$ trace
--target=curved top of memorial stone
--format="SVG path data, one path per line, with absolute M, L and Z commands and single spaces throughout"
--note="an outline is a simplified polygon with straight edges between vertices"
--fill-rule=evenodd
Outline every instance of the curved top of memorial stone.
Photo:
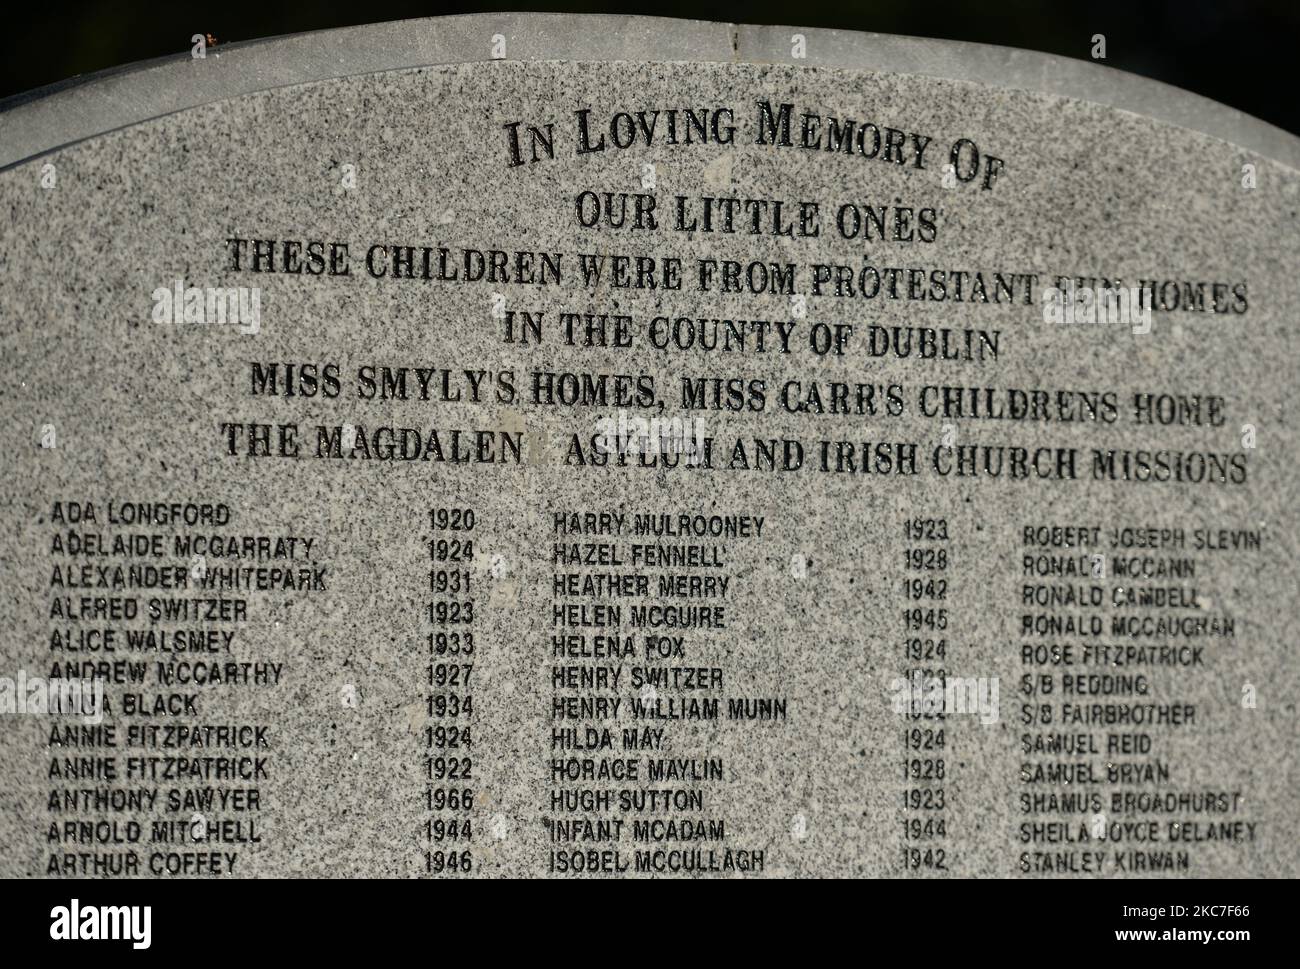
M 664 18 L 530 13 L 501 13 L 408 20 L 282 36 L 214 47 L 199 61 L 186 52 L 79 77 L 0 101 L 0 168 L 9 167 L 73 143 L 154 118 L 241 95 L 345 76 L 491 60 L 491 37 L 501 34 L 511 61 L 680 62 L 766 64 L 940 77 L 996 88 L 1038 92 L 1111 106 L 1215 137 L 1300 169 L 1300 138 L 1229 107 L 1169 85 L 1087 61 L 997 46 L 839 30 L 725 24 Z M 807 58 L 791 60 L 791 35 L 798 32 L 807 38 Z

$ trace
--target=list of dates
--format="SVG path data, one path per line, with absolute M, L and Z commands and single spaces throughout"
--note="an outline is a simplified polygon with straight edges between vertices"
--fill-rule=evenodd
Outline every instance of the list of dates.
M 551 877 L 807 875 L 810 849 L 859 859 L 854 874 L 907 877 L 1196 873 L 1207 849 L 1237 851 L 1266 836 L 1244 784 L 1195 781 L 1185 753 L 1210 718 L 1186 689 L 1239 644 L 1240 623 L 1213 608 L 1220 573 L 1247 569 L 1268 540 L 1260 528 L 1023 520 L 1000 537 L 1015 551 L 989 558 L 990 526 L 970 510 L 854 523 L 863 553 L 824 551 L 808 541 L 809 525 L 781 508 L 650 508 L 620 503 L 543 508 L 521 520 L 502 520 L 499 503 L 458 494 L 414 512 L 384 586 L 405 587 L 395 622 L 390 601 L 371 603 L 400 634 L 387 638 L 389 691 L 406 694 L 399 709 L 372 709 L 378 673 L 359 669 L 332 694 L 306 701 L 309 716 L 400 720 L 405 746 L 377 752 L 392 781 L 383 792 L 339 786 L 329 800 L 399 830 L 386 863 L 393 874 L 434 879 L 516 874 Z M 267 528 L 263 516 L 221 501 L 147 502 L 56 501 L 41 520 L 48 537 L 48 681 L 102 685 L 50 720 L 40 761 L 48 818 L 33 830 L 45 876 L 238 877 L 304 810 L 287 747 L 301 741 L 301 718 L 284 722 L 287 697 L 313 676 L 309 654 L 269 655 L 258 640 L 270 628 L 313 621 L 336 593 L 342 542 L 320 531 Z M 839 682 L 821 682 L 819 617 L 848 603 L 858 610 L 836 648 L 858 662 Z M 800 763 L 833 691 L 845 746 Z M 762 641 L 784 652 L 777 665 L 753 662 Z M 992 611 L 1003 616 L 997 638 L 979 620 Z M 798 600 L 804 615 L 779 623 Z

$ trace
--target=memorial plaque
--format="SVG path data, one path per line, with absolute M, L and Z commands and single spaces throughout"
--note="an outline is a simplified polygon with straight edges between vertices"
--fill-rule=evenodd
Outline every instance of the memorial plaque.
M 0 595 L 0 875 L 15 877 L 1140 877 L 1295 876 L 1300 869 L 1295 714 L 1297 355 L 1300 140 L 1215 103 L 1093 64 L 998 48 L 840 32 L 629 18 L 486 15 L 359 28 L 195 50 L 6 103 L 0 115 L 0 200 L 8 214 L 2 255 Z

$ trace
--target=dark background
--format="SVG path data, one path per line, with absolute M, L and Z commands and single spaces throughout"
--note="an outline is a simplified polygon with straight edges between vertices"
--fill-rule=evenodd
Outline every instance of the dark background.
M 858 0 L 854 2 L 679 2 L 672 0 L 645 3 L 583 2 L 549 3 L 401 2 L 363 3 L 352 0 L 276 0 L 215 5 L 122 3 L 68 3 L 10 0 L 0 41 L 0 98 L 108 67 L 189 50 L 193 33 L 210 33 L 221 43 L 370 22 L 471 12 L 536 10 L 620 13 L 812 27 L 834 27 L 996 44 L 1089 59 L 1093 34 L 1105 34 L 1108 66 L 1154 78 L 1220 101 L 1288 130 L 1300 134 L 1300 88 L 1295 67 L 1300 59 L 1300 0 L 1100 0 L 1078 3 L 1019 0 Z

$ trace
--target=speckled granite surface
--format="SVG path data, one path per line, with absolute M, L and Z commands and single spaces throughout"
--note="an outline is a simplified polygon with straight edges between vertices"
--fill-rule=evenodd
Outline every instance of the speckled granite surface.
M 1300 180 L 1293 168 L 1209 136 L 1082 100 L 910 75 L 774 64 L 622 64 L 518 62 L 507 59 L 325 80 L 232 97 L 63 147 L 0 172 L 0 202 L 8 214 L 0 263 L 0 432 L 6 457 L 0 503 L 0 676 L 48 675 L 51 665 L 86 659 L 148 662 L 144 685 L 110 684 L 119 747 L 74 749 L 50 743 L 55 717 L 5 714 L 0 761 L 0 876 L 68 874 L 69 855 L 137 853 L 140 867 L 198 864 L 197 875 L 428 875 L 431 852 L 470 851 L 477 875 L 550 875 L 560 853 L 703 850 L 771 875 L 1018 875 L 1107 855 L 1098 874 L 1117 877 L 1120 851 L 1188 857 L 1175 876 L 1297 875 L 1296 680 L 1291 635 L 1297 613 L 1295 438 Z M 534 372 L 647 376 L 654 388 L 632 416 L 697 417 L 717 450 L 712 468 L 576 467 L 571 448 L 619 408 L 533 402 Z M 1193 562 L 1193 574 L 1137 584 L 1184 590 L 1181 607 L 1131 611 L 1113 605 L 1119 577 L 1025 578 L 1026 525 L 1185 530 L 1186 546 L 1151 554 Z M 650 575 L 651 602 L 724 607 L 725 629 L 687 630 L 681 656 L 647 661 L 640 627 L 562 628 L 554 608 L 619 603 L 615 597 L 557 595 L 555 573 Z M 1200 282 L 1234 312 L 1155 310 L 1150 332 L 1046 323 L 1036 295 L 1056 276 Z M 193 590 L 57 588 L 84 567 L 183 566 L 190 577 L 232 564 L 291 569 L 302 589 L 223 593 L 247 601 L 247 615 L 151 620 L 151 601 L 201 596 Z M 908 722 L 891 709 L 891 682 L 908 668 L 906 641 L 945 638 L 948 674 L 1000 684 L 998 719 L 953 716 L 938 754 L 906 749 Z M 635 514 L 729 516 L 762 532 L 689 541 L 720 548 L 721 569 L 555 564 L 555 544 L 607 542 L 629 559 Z M 1038 274 L 1031 300 L 867 298 L 814 290 L 816 264 L 972 273 Z M 1195 708 L 1193 723 L 1138 731 L 1024 722 L 1038 704 L 1061 704 L 1065 673 L 1146 674 L 1150 692 L 1124 701 Z M 372 245 L 437 249 L 562 253 L 562 278 L 549 284 L 374 278 L 365 263 Z M 808 112 L 932 139 L 922 166 L 756 142 L 759 100 Z M 1117 421 L 950 419 L 926 413 L 926 386 L 1113 393 Z M 575 153 L 576 111 L 608 123 L 617 111 L 733 108 L 735 141 Z M 820 203 L 819 238 L 674 230 L 673 198 L 752 198 Z M 246 781 L 51 778 L 52 766 L 107 753 L 126 771 L 131 757 L 265 756 L 265 775 Z M 1093 481 L 1091 448 L 1212 454 L 1245 467 L 1245 481 L 1220 483 Z M 959 477 L 937 471 L 946 444 L 1079 448 L 1077 480 Z M 789 322 L 789 351 L 656 349 L 651 323 L 657 316 Z M 442 462 L 316 458 L 315 426 L 439 430 Z M 156 290 L 195 287 L 259 287 L 257 329 L 155 320 Z M 1021 661 L 1024 643 L 1205 647 L 1193 666 L 1067 668 Z M 347 243 L 349 275 L 235 270 L 230 239 Z M 996 357 L 947 360 L 872 354 L 870 326 L 997 333 Z M 579 253 L 683 260 L 681 290 L 585 286 Z M 124 738 L 144 725 L 265 725 L 265 749 L 131 747 Z M 832 214 L 844 205 L 933 211 L 934 241 L 840 238 Z M 819 441 L 916 443 L 918 475 L 822 472 Z M 793 292 L 700 292 L 698 259 L 796 264 Z M 701 792 L 684 809 L 653 813 L 557 810 L 557 789 Z M 657 229 L 583 228 L 574 216 L 580 192 L 654 194 Z M 1132 421 L 1135 393 L 1223 397 L 1224 421 L 1156 427 Z M 337 366 L 339 395 L 256 395 L 254 364 Z M 477 644 L 468 688 L 431 684 L 427 636 L 472 630 Z M 1113 637 L 1112 618 L 1133 614 L 1230 620 L 1232 636 Z M 630 347 L 564 345 L 561 313 L 629 315 Z M 992 184 L 944 185 L 945 152 L 963 137 L 1006 164 Z M 370 367 L 433 368 L 429 399 L 373 400 L 363 372 Z M 820 414 L 783 407 L 837 382 L 874 387 L 874 411 Z M 236 633 L 212 655 L 127 649 L 127 632 Z M 554 123 L 555 160 L 510 167 L 504 124 Z M 718 841 L 636 842 L 633 819 L 724 820 Z M 552 758 L 637 761 L 637 781 L 555 782 Z M 553 636 L 632 636 L 631 659 L 553 658 Z M 159 687 L 157 666 L 199 659 L 237 664 L 232 683 Z M 721 670 L 719 689 L 633 688 L 636 666 Z M 636 721 L 631 703 L 720 697 L 718 720 Z M 213 523 L 110 524 L 110 506 L 177 501 Z M 681 378 L 736 380 L 747 407 L 685 410 Z M 911 552 L 944 549 L 943 598 L 905 599 Z M 152 810 L 67 809 L 66 790 L 155 790 Z M 731 448 L 738 440 L 756 465 L 754 438 L 803 443 L 801 469 L 740 468 Z M 1102 587 L 1102 607 L 1026 607 L 1024 586 Z M 122 713 L 120 694 L 196 694 L 197 710 L 149 718 Z M 1023 615 L 1100 616 L 1105 634 L 1023 635 Z M 626 819 L 617 842 L 555 841 L 554 819 Z M 720 763 L 721 778 L 650 783 L 645 777 L 657 757 Z M 242 823 L 196 846 L 150 840 L 157 821 L 192 823 Z M 1085 733 L 1103 747 L 1095 756 L 1027 754 L 1025 737 Z M 725 596 L 658 598 L 661 575 L 727 577 Z M 229 453 L 227 424 L 273 424 L 272 457 Z M 1212 806 L 1115 811 L 1112 796 L 1208 793 Z M 627 514 L 623 533 L 561 535 L 556 515 Z M 598 697 L 624 705 L 611 721 L 557 719 L 557 700 Z M 1157 822 L 1157 840 L 1076 839 L 1102 813 L 1106 824 Z M 555 729 L 613 729 L 614 751 L 556 751 Z M 492 431 L 492 462 L 453 462 L 452 429 Z M 71 619 L 83 596 L 139 600 L 140 616 Z M 55 649 L 51 637 L 117 629 L 117 655 Z M 243 555 L 176 556 L 175 535 L 232 538 Z M 543 343 L 506 343 L 504 312 L 543 314 Z M 558 685 L 556 667 L 621 669 L 617 687 Z M 728 717 L 734 698 L 780 698 L 785 716 L 769 722 Z M 1032 781 L 1037 765 L 1083 762 L 1104 780 Z M 1082 792 L 1103 806 L 1025 812 L 1025 798 Z M 454 758 L 473 762 L 469 779 L 429 782 L 426 757 Z M 473 599 L 472 624 L 430 623 L 430 603 Z M 813 350 L 815 325 L 854 327 L 844 354 Z M 1107 754 L 1109 735 L 1147 732 L 1153 748 L 1141 757 Z M 1258 548 L 1195 549 L 1197 531 L 1259 537 Z M 165 555 L 113 555 L 113 540 L 160 534 Z M 471 575 L 471 596 L 432 593 L 430 569 Z M 434 508 L 473 509 L 472 536 L 434 527 Z M 471 725 L 471 746 L 432 750 L 427 729 Z M 431 542 L 472 537 L 473 559 L 431 561 Z M 661 749 L 622 751 L 624 728 L 662 729 Z M 910 518 L 944 519 L 948 540 L 911 539 L 903 527 Z M 946 609 L 943 630 L 911 630 L 907 609 Z M 276 456 L 279 426 L 300 427 L 301 457 Z M 1148 782 L 1103 779 L 1119 762 L 1158 775 Z M 1232 839 L 1187 841 L 1216 822 L 1241 823 Z M 472 790 L 472 804 L 430 810 L 426 798 Z M 106 554 L 66 552 L 84 534 L 102 534 Z M 438 716 L 431 706 L 468 696 L 473 713 Z M 226 806 L 186 799 L 208 787 L 228 791 Z M 908 804 L 916 790 L 943 792 L 941 808 Z M 144 825 L 140 843 L 112 843 L 133 819 Z M 1073 540 L 1050 551 L 1076 560 L 1092 551 Z M 907 833 L 909 820 L 943 821 L 943 832 Z M 469 820 L 473 833 L 453 837 L 433 823 Z M 916 759 L 943 776 L 907 779 Z M 1026 841 L 1023 824 L 1060 824 Z M 228 794 L 256 788 L 255 810 Z M 93 502 L 96 522 L 67 520 Z M 1051 693 L 1022 687 L 1054 676 Z

